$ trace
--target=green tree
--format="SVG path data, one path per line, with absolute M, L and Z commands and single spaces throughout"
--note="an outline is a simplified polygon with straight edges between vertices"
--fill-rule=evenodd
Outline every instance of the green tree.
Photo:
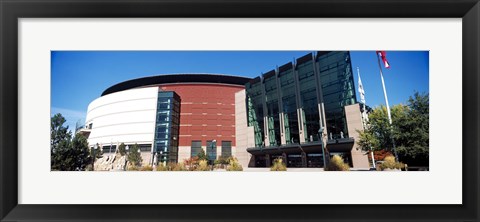
M 128 158 L 127 156 L 128 161 L 132 163 L 135 166 L 140 166 L 142 161 L 143 161 L 141 155 L 140 156 L 140 151 L 138 145 L 139 144 L 135 144 L 129 149 Z
M 397 152 L 399 156 L 399 160 L 410 165 L 424 166 L 428 166 L 429 122 L 429 101 L 428 94 L 422 94 L 415 92 L 413 96 L 409 98 L 407 106 L 401 104 L 393 106 L 391 110 L 392 118 L 392 126 L 389 125 L 386 107 L 382 106 L 374 109 L 369 115 L 369 121 L 365 130 L 359 132 L 359 139 L 358 144 L 363 150 L 368 151 L 372 148 L 374 150 L 385 150 L 393 153 L 393 147 L 392 138 L 394 139 Z
M 74 154 L 70 157 L 71 159 L 72 157 L 75 170 L 85 170 L 87 166 L 91 163 L 91 157 L 89 154 L 89 149 L 88 145 L 87 138 L 81 134 L 76 134 L 74 138 L 72 139 L 71 144 L 71 148 L 73 149 L 72 153 Z
M 55 149 L 51 157 L 53 161 L 52 162 L 51 169 L 54 170 L 67 171 L 76 169 L 73 166 L 74 164 L 71 157 L 72 155 L 72 151 L 71 142 L 68 140 L 61 140 Z
M 58 170 L 60 167 L 60 161 L 62 160 L 59 154 L 60 154 L 61 150 L 68 148 L 71 137 L 72 136 L 70 131 L 68 131 L 68 127 L 63 126 L 66 120 L 60 113 L 56 113 L 51 119 L 51 138 L 50 136 L 51 142 L 51 166 L 52 170 Z
M 199 161 L 202 160 L 208 160 L 207 156 L 206 155 L 204 150 L 202 148 L 199 153 L 197 155 Z
M 103 148 L 97 143 L 93 150 L 94 152 L 95 159 L 97 159 L 102 158 L 103 154 Z
M 70 131 L 68 131 L 68 127 L 62 126 L 66 121 L 64 117 L 60 114 L 55 114 L 51 119 L 51 169 L 54 170 L 68 171 L 81 170 L 85 170 L 88 165 L 91 161 L 91 156 L 89 155 L 89 151 L 87 139 L 82 135 L 78 134 L 72 139 L 71 137 L 72 135 Z
M 52 117 L 51 118 L 51 150 L 55 150 L 61 142 L 66 140 L 70 140 L 72 135 L 70 131 L 68 131 L 68 126 L 66 127 L 62 125 L 66 122 L 66 120 L 59 112 Z
M 124 143 L 121 143 L 118 148 L 118 150 L 121 156 L 124 156 L 126 153 L 126 147 Z
M 395 125 L 394 130 L 394 136 L 397 146 L 397 150 L 400 160 L 408 165 L 421 166 L 429 166 L 429 98 L 428 94 L 422 94 L 415 92 L 414 96 L 409 98 L 407 108 L 404 115 L 397 118 L 398 120 Z

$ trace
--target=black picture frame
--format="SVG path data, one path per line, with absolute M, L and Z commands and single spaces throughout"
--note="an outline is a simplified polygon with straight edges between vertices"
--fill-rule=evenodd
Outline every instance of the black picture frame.
M 195 0 L 122 0 L 116 1 L 102 0 L 98 1 L 88 0 L 0 0 L 1 27 L 0 121 L 0 221 L 158 221 L 332 221 L 479 221 L 479 166 L 478 137 L 479 115 L 480 7 L 478 0 L 329 0 Z M 463 182 L 463 204 L 459 205 L 18 205 L 18 161 L 17 157 L 18 123 L 18 22 L 18 18 L 48 18 L 66 18 L 181 17 L 211 17 L 215 18 L 238 17 L 263 18 L 277 17 L 296 18 L 330 17 L 365 18 L 462 18 L 462 54 L 463 58 L 462 93 L 462 116 Z M 454 117 L 449 121 L 461 121 Z

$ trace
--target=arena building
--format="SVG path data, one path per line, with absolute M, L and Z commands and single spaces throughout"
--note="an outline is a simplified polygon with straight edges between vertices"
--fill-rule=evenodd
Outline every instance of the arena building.
M 235 123 L 235 93 L 244 90 L 244 84 L 250 80 L 249 78 L 225 75 L 201 74 L 173 74 L 171 75 L 161 75 L 130 80 L 115 85 L 105 90 L 100 97 L 89 104 L 86 121 L 86 130 L 91 131 L 87 141 L 92 148 L 98 144 L 103 148 L 103 154 L 113 153 L 121 142 L 129 146 L 139 144 L 144 164 L 152 163 L 157 155 L 158 161 L 167 162 L 178 162 L 198 154 L 202 148 L 213 159 L 221 155 L 226 156 L 234 155 L 239 157 L 243 154 L 236 154 Z
M 349 52 L 327 52 L 311 53 L 274 69 L 256 78 L 213 74 L 173 74 L 153 76 L 130 80 L 117 84 L 105 90 L 100 97 L 89 104 L 84 131 L 89 133 L 88 142 L 91 147 L 100 146 L 105 154 L 113 153 L 121 142 L 129 146 L 139 144 L 144 165 L 160 162 L 178 162 L 196 155 L 203 149 L 210 160 L 225 156 L 235 156 L 244 167 L 269 167 L 275 158 L 281 158 L 286 162 L 288 167 L 323 167 L 332 155 L 339 154 L 354 168 L 369 168 L 367 155 L 356 147 L 355 141 L 358 136 L 357 130 L 363 130 L 361 108 L 356 100 L 355 89 Z

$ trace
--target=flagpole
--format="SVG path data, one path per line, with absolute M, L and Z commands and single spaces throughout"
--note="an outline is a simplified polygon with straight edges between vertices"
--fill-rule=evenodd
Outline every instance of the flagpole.
M 384 95 L 386 104 L 387 111 L 389 123 L 391 129 L 392 122 L 390 110 L 386 89 L 384 81 L 382 67 L 380 61 L 379 53 L 377 52 L 376 51 L 377 57 L 377 59 L 380 72 L 381 80 L 383 88 Z M 398 155 L 396 150 L 394 138 L 392 136 L 391 138 L 393 146 L 393 149 L 396 160 L 398 161 Z
M 366 129 L 366 124 L 367 126 L 366 120 L 367 122 L 366 118 L 367 114 L 366 113 L 366 102 L 364 89 L 361 80 L 360 74 L 359 67 L 357 67 L 357 70 L 359 82 L 359 88 L 361 83 L 362 92 L 360 92 L 361 101 L 363 104 L 362 121 L 364 129 Z M 373 150 L 371 146 L 369 146 L 371 155 L 372 163 L 373 168 L 376 168 L 374 156 Z M 363 96 L 362 94 L 363 92 Z

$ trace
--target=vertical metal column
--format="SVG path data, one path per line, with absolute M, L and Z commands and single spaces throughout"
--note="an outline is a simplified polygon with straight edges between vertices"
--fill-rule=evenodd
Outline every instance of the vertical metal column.
M 284 119 L 283 102 L 283 95 L 279 78 L 279 69 L 280 68 L 276 67 L 275 72 L 275 77 L 277 89 L 278 103 L 279 117 L 281 141 L 281 145 L 285 145 L 286 144 L 285 129 Z
M 266 97 L 264 81 L 263 74 L 262 72 L 260 83 L 261 83 L 262 97 L 263 110 L 264 128 L 264 146 L 270 146 L 269 138 L 268 135 L 269 131 L 268 124 L 268 112 L 266 102 Z
M 322 89 L 320 73 L 319 66 L 316 62 L 316 56 L 318 56 L 314 53 L 312 57 L 314 72 L 314 73 L 316 84 L 317 101 L 318 105 L 319 117 L 320 128 L 324 127 L 324 135 L 323 135 L 322 134 L 322 139 L 326 136 L 323 136 L 325 135 L 328 135 L 328 131 L 326 125 L 326 120 L 324 108 L 323 89 Z
M 296 64 L 295 60 L 292 64 L 292 69 L 294 78 L 295 86 L 295 91 L 296 97 L 295 95 L 296 100 L 297 112 L 297 116 L 299 132 L 299 140 L 301 144 L 304 143 L 305 143 L 305 138 L 303 124 L 303 115 L 302 108 L 303 104 L 301 100 L 300 91 L 299 80 L 298 76 L 298 72 L 296 69 Z

